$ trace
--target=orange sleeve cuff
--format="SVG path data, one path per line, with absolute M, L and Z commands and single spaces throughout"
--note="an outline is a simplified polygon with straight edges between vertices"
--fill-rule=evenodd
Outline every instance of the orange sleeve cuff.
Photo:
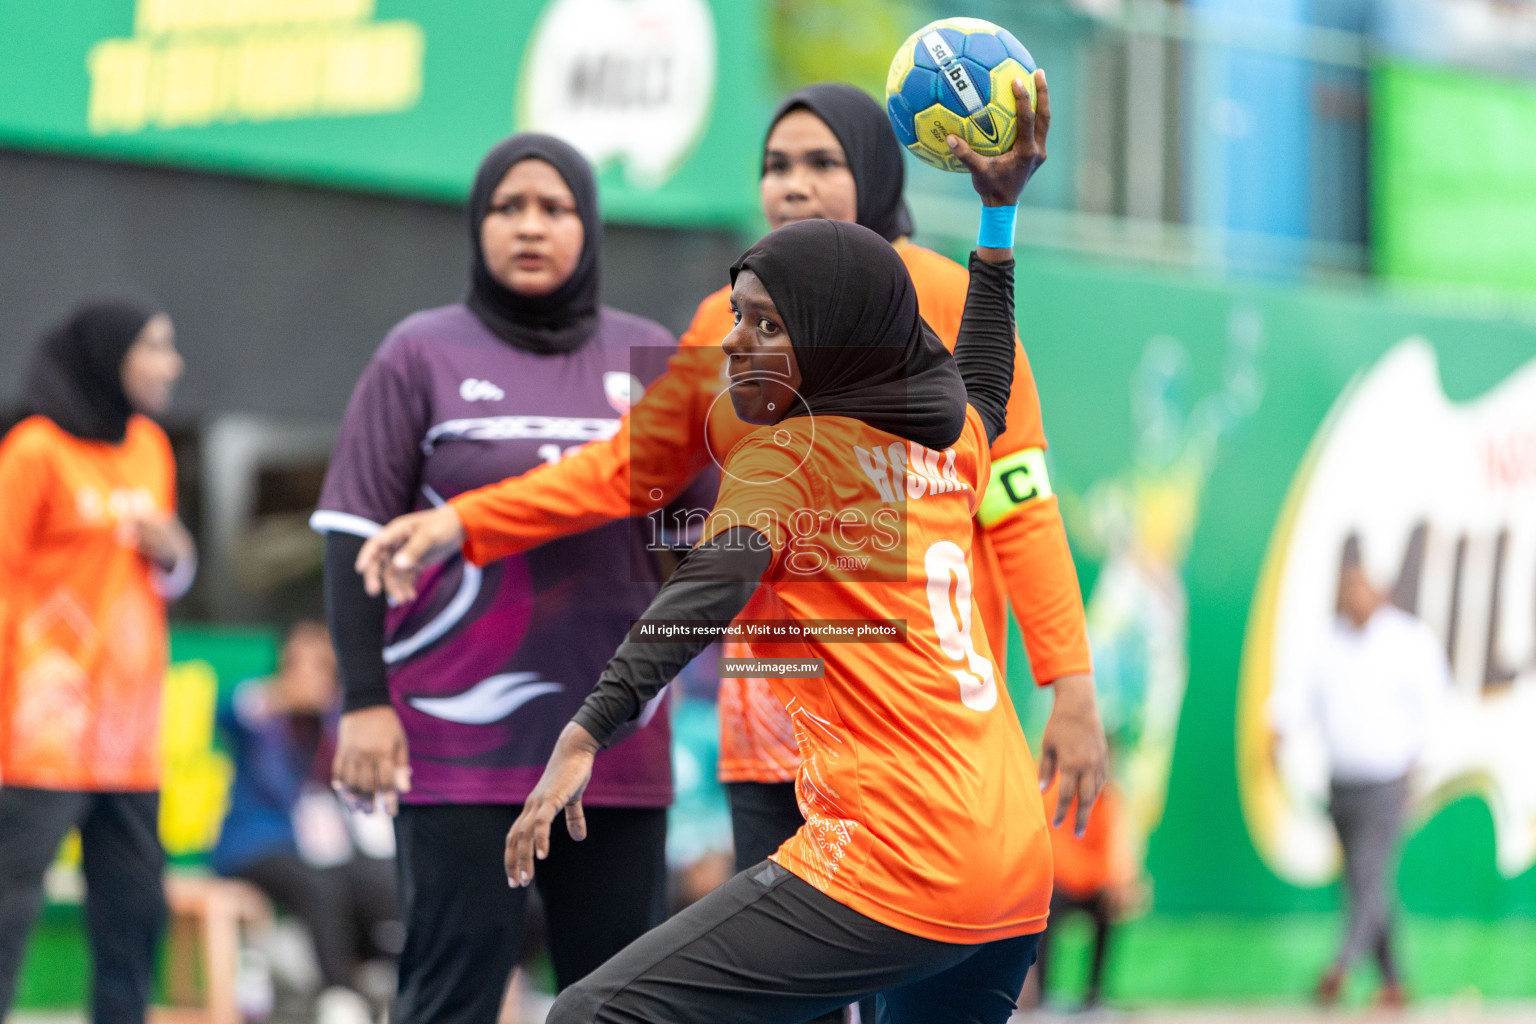
M 1016 620 L 1019 624 L 1037 684 L 1045 685 L 1064 675 L 1092 672 L 1092 666 L 1079 583 L 1055 496 L 1023 505 L 985 529 L 1000 565 Z

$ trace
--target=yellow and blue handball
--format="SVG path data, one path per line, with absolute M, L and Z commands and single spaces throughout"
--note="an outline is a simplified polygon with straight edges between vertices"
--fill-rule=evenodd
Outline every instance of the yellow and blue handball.
M 887 82 L 887 112 L 898 137 L 908 150 L 926 163 L 945 170 L 960 172 L 966 170 L 947 145 L 946 136 L 952 134 L 965 140 L 978 155 L 994 156 L 1010 150 L 1016 135 L 1017 107 L 1011 84 L 1014 78 L 1023 78 L 1033 111 L 1035 103 L 1034 60 L 1024 46 L 1008 31 L 981 19 L 957 17 L 935 21 L 912 34 L 899 48 L 891 64 Z

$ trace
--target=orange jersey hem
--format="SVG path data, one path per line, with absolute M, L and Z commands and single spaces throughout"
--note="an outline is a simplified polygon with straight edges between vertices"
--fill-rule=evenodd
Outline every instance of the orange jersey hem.
M 105 778 L 101 777 L 77 778 L 61 777 L 55 774 L 35 774 L 24 770 L 18 771 L 8 768 L 0 770 L 0 785 L 11 787 L 63 792 L 123 792 L 127 793 L 156 792 L 161 789 L 161 781 L 158 771 L 151 776 L 139 776 L 127 778 Z
M 941 922 L 913 915 L 875 901 L 841 886 L 835 886 L 829 889 L 817 889 L 831 899 L 872 920 L 910 935 L 946 943 L 973 945 L 1042 932 L 1047 926 L 1048 912 L 1009 922 L 969 925 Z M 814 873 L 781 848 L 768 858 L 814 887 L 811 878 Z

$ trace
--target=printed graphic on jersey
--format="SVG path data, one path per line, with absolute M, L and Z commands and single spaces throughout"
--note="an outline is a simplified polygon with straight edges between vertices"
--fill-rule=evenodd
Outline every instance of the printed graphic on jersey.
M 640 400 L 644 393 L 644 387 L 634 374 L 620 371 L 608 371 L 603 374 L 603 383 L 605 395 L 611 406 L 622 415 L 628 414 L 633 405 Z
M 501 401 L 506 397 L 503 389 L 488 381 L 474 378 L 470 378 L 463 381 L 459 390 L 460 397 L 469 402 L 482 401 Z

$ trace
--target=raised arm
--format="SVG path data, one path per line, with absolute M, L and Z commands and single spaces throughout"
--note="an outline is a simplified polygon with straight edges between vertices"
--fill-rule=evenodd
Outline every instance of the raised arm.
M 1029 363 L 1016 333 L 1012 335 L 1012 370 L 1002 431 L 992 435 L 992 474 L 977 517 L 996 552 L 1036 679 L 1042 685 L 1059 682 L 1057 699 L 1070 691 L 1080 696 L 1074 703 L 1093 709 L 1093 682 L 1080 589 L 1061 516 L 1047 475 L 1039 398 Z M 972 380 L 990 372 L 997 380 L 981 387 L 986 408 L 971 399 L 986 421 L 994 419 L 997 387 L 1002 383 L 999 358 L 980 358 L 961 349 L 967 322 L 983 318 L 993 347 L 991 323 L 1006 316 L 1012 334 L 1013 314 L 1011 205 L 1032 173 L 1044 162 L 1050 121 L 1049 93 L 1043 72 L 1036 72 L 1037 111 L 1031 118 L 1025 93 L 1014 84 L 1021 114 L 1018 136 L 1012 152 L 989 161 L 976 156 L 959 139 L 951 143 L 972 172 L 972 181 L 983 202 L 983 229 L 977 252 L 972 257 L 964 318 L 955 352 L 970 393 Z M 1054 743 L 1042 750 L 1041 777 L 1048 781 L 1058 763 Z M 1069 768 L 1076 769 L 1081 758 L 1069 756 Z M 1087 732 L 1097 729 L 1096 709 Z M 1102 757 L 1089 754 L 1088 759 L 1102 765 Z
M 1010 599 L 1031 643 L 1032 660 L 1038 647 L 1052 647 L 1051 674 L 1055 701 L 1040 745 L 1039 780 L 1043 790 L 1060 774 L 1060 793 L 1053 824 L 1061 825 L 1075 802 L 1075 830 L 1080 836 L 1086 829 L 1091 808 L 1107 777 L 1107 746 L 1097 708 L 1074 569 L 1059 516 L 1045 480 L 1042 444 L 998 459 L 979 514 L 995 546 L 1009 584 Z M 965 313 L 970 316 L 978 264 L 1007 265 L 1011 282 L 1014 212 L 1019 194 L 1035 170 L 1045 161 L 1050 117 L 1049 95 L 1043 71 L 1034 72 L 1039 107 L 1033 114 L 1021 80 L 1013 84 L 1019 115 L 1018 137 L 1011 151 L 993 159 L 978 157 L 961 139 L 951 136 L 950 146 L 971 171 L 973 186 L 983 200 L 983 226 L 971 267 L 973 282 Z M 996 400 L 989 388 L 983 401 Z M 985 420 L 990 412 L 977 405 Z M 959 342 L 955 358 L 962 360 Z
M 1014 370 L 1015 339 L 1014 330 L 1014 264 L 1011 256 L 1005 261 L 985 260 L 973 252 L 970 261 L 970 278 L 966 301 L 954 351 L 954 358 L 966 387 L 968 401 L 979 413 L 986 430 L 989 445 L 1004 432 Z
M 1047 157 L 1045 145 L 1050 119 L 1048 96 L 1043 73 L 1036 71 L 1034 84 L 1040 103 L 1037 113 L 1023 79 L 1015 79 L 1012 85 L 1019 117 L 1015 141 L 1011 150 L 993 158 L 979 156 L 960 137 L 949 135 L 947 143 L 970 172 L 972 184 L 983 202 L 977 248 L 970 260 L 970 283 L 953 355 L 966 385 L 968 401 L 981 415 L 990 443 L 1004 432 L 1012 381 L 1015 344 L 1014 324 L 1013 251 L 1017 203 L 1026 183 Z

